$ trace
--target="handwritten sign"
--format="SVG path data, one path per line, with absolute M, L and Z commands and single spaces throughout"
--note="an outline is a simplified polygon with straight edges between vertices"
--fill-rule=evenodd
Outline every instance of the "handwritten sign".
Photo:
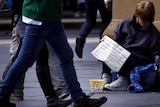
M 107 36 L 104 36 L 104 41 L 103 41 L 91 52 L 93 56 L 97 58 L 97 59 L 102 61 L 109 67 L 110 67 L 111 70 L 118 71 L 120 70 L 122 66 L 128 58 L 130 56 L 130 52 L 128 51 L 113 40 Z

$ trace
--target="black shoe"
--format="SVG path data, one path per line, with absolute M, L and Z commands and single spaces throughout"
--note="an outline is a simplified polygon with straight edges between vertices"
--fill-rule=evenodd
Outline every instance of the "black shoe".
M 89 97 L 88 97 L 84 94 L 82 99 L 77 101 L 73 104 L 73 107 L 85 107 L 86 106 L 87 107 L 87 104 L 89 100 Z
M 23 91 L 15 91 L 11 94 L 10 99 L 11 100 L 23 100 L 24 99 L 23 96 Z
M 8 101 L 0 101 L 0 107 L 16 107 L 16 104 Z
M 69 93 L 68 92 L 64 92 L 64 93 L 58 95 L 58 98 L 63 99 L 67 98 L 69 95 Z
M 57 98 L 63 99 L 67 98 L 69 95 L 69 93 L 66 89 L 62 88 L 57 88 L 55 91 L 57 96 L 59 97 Z
M 64 100 L 56 98 L 50 98 L 48 99 L 47 97 L 47 107 L 65 107 L 71 104 L 73 102 L 70 100 Z
M 85 38 L 81 37 L 77 37 L 76 40 L 76 44 L 75 51 L 78 57 L 81 58 L 82 58 L 83 50 L 83 49 L 85 42 Z
M 89 99 L 89 100 L 86 107 L 98 107 L 104 104 L 107 100 L 107 98 L 105 97 L 101 97 L 98 99 Z
M 107 98 L 106 97 L 102 97 L 97 99 L 92 99 L 88 97 L 85 95 L 84 96 L 80 101 L 76 101 L 73 106 L 74 107 L 98 107 L 104 104 L 107 100 Z

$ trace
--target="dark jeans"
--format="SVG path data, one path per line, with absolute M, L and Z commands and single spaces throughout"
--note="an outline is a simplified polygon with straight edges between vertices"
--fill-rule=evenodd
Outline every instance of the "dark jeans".
M 0 99 L 8 99 L 10 95 L 13 91 L 16 85 L 23 74 L 27 71 L 29 67 L 31 67 L 37 58 L 42 47 L 46 41 L 49 43 L 49 44 L 55 51 L 59 59 L 61 67 L 62 74 L 65 80 L 67 88 L 71 95 L 72 100 L 75 101 L 81 98 L 83 93 L 80 87 L 80 85 L 78 81 L 73 62 L 73 52 L 67 40 L 67 38 L 64 31 L 63 24 L 60 22 L 53 22 L 51 23 L 44 23 L 41 25 L 26 25 L 25 30 L 24 36 L 21 49 L 18 56 L 8 71 L 8 72 L 5 78 L 0 85 Z
M 49 69 L 48 62 L 48 50 L 46 45 L 45 43 L 40 51 L 38 58 L 37 57 L 36 70 L 37 76 L 40 83 L 40 85 L 43 91 L 45 96 L 53 96 L 55 97 L 56 95 L 54 90 L 53 87 L 51 80 Z M 25 75 L 24 73 L 16 86 L 14 90 L 14 92 L 20 93 L 23 92 L 24 87 L 24 83 Z M 19 46 L 16 54 L 9 63 L 6 68 L 3 74 L 3 79 L 4 79 L 9 69 L 10 68 L 17 57 L 18 54 L 21 47 L 21 45 L 22 41 Z
M 149 62 L 141 61 L 136 55 L 132 54 L 131 55 L 124 64 L 120 70 L 119 73 L 120 76 L 123 76 L 128 78 L 131 70 L 133 70 L 135 67 L 140 66 L 146 65 L 150 63 L 151 63 L 153 62 Z M 106 70 L 102 71 L 102 75 L 104 73 L 111 74 L 111 69 L 107 66 L 105 64 L 105 68 L 102 68 Z
M 104 4 L 104 1 L 102 0 L 85 0 L 85 4 L 86 16 L 86 20 L 81 27 L 79 34 L 79 36 L 84 37 L 82 38 L 86 38 L 90 32 L 91 32 L 94 27 L 96 23 L 97 15 L 97 10 L 99 10 L 101 17 L 102 23 L 100 31 L 100 37 L 99 35 L 100 39 L 104 31 L 107 27 L 111 21 L 112 17 L 112 11 L 107 9 Z M 103 63 L 102 63 L 103 65 L 102 72 L 106 71 L 106 69 L 108 69 L 106 65 Z
M 97 15 L 97 10 L 99 10 L 101 16 L 102 22 L 100 34 L 100 38 L 102 34 L 111 21 L 112 17 L 112 11 L 108 10 L 105 6 L 103 0 L 85 0 L 86 17 L 86 20 L 81 27 L 80 31 L 79 36 L 81 36 L 85 38 L 86 38 L 91 31 L 94 27 L 96 23 Z
M 46 44 L 44 44 L 40 51 L 39 55 L 37 59 L 36 66 L 36 71 L 38 79 L 40 83 L 40 85 L 43 91 L 45 96 L 55 97 L 56 95 L 55 91 L 54 91 L 52 83 L 50 74 L 49 70 L 48 61 L 48 53 L 49 55 L 48 50 Z

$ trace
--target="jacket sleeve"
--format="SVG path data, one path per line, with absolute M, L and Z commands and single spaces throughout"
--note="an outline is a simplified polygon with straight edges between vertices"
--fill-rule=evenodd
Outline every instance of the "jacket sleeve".
M 122 47 L 125 41 L 125 39 L 124 34 L 123 36 L 121 32 L 123 28 L 123 22 L 120 22 L 117 26 L 114 31 L 114 35 L 113 39 L 119 44 L 120 44 Z
M 160 71 L 160 55 L 156 55 L 155 58 L 156 69 L 159 73 Z

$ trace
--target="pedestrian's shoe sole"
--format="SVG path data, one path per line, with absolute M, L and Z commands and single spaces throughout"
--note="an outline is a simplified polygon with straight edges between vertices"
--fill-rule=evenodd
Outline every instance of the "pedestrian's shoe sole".
M 104 104 L 107 100 L 107 98 L 106 97 L 102 97 L 98 99 L 89 99 L 88 104 L 87 102 L 87 106 L 84 107 L 98 107 Z

